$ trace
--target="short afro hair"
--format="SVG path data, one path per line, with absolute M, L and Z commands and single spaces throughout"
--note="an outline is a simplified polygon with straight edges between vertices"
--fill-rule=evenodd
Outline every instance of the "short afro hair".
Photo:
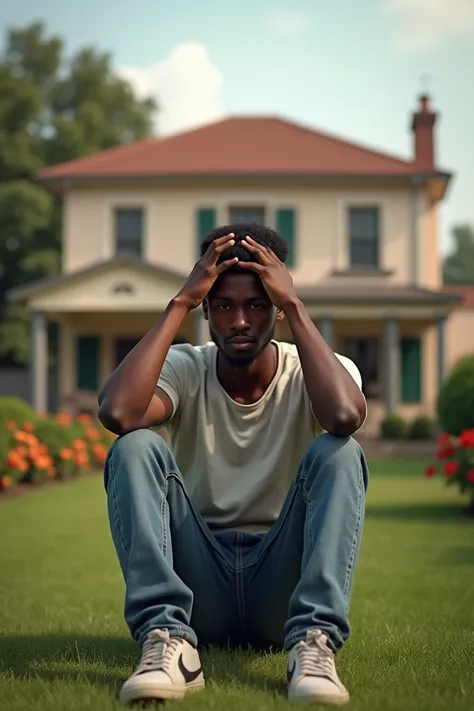
M 222 226 L 211 231 L 203 241 L 200 248 L 201 257 L 213 241 L 230 233 L 234 234 L 235 243 L 233 247 L 221 254 L 218 260 L 218 264 L 222 262 L 236 257 L 243 262 L 257 262 L 256 257 L 246 248 L 241 246 L 240 242 L 248 235 L 257 242 L 269 248 L 273 251 L 280 261 L 284 263 L 287 259 L 289 252 L 288 244 L 285 239 L 272 229 L 260 224 L 254 223 L 249 224 L 245 223 L 237 223 L 229 225 Z M 242 273 L 238 266 L 235 270 Z M 233 271 L 233 266 L 229 271 Z

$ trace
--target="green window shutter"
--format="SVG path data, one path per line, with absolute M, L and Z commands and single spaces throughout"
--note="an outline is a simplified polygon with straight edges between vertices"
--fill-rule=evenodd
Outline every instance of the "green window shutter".
M 403 402 L 420 402 L 421 398 L 422 368 L 422 362 L 421 343 L 419 338 L 403 338 L 401 342 L 401 398 Z
M 215 208 L 198 208 L 196 215 L 196 259 L 200 258 L 200 246 L 205 237 L 217 226 L 217 214 Z
M 296 211 L 291 208 L 283 208 L 276 211 L 276 231 L 287 241 L 289 248 L 289 253 L 286 265 L 290 268 L 294 267 L 296 263 Z
M 78 389 L 94 391 L 98 389 L 99 373 L 99 338 L 95 336 L 78 336 L 76 344 L 77 382 L 76 384 Z

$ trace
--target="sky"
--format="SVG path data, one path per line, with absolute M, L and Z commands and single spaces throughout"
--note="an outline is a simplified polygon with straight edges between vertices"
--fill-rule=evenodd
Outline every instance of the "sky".
M 471 134 L 474 117 L 474 0 L 245 0 L 222 2 L 215 0 L 48 0 L 21 0 L 15 3 L 1 3 L 0 28 L 2 39 L 8 27 L 22 26 L 41 19 L 50 31 L 63 36 L 68 54 L 90 44 L 112 54 L 115 69 L 132 82 L 138 94 L 155 96 L 161 108 L 157 121 L 156 131 L 164 136 L 230 115 L 278 115 L 404 158 L 412 157 L 411 115 L 421 92 L 428 91 L 438 115 L 436 130 L 436 159 L 439 167 L 455 174 L 440 212 L 440 251 L 445 252 L 451 247 L 450 235 L 453 225 L 474 222 L 474 139 Z

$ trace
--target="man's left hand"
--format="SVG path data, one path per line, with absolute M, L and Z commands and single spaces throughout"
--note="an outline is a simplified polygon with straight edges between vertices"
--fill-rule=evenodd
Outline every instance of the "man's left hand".
M 283 308 L 284 305 L 297 298 L 294 289 L 293 280 L 288 270 L 283 262 L 281 262 L 271 249 L 258 243 L 248 236 L 240 243 L 258 259 L 258 263 L 239 261 L 238 266 L 242 269 L 256 273 L 261 279 L 264 287 L 269 297 L 274 305 L 279 308 Z

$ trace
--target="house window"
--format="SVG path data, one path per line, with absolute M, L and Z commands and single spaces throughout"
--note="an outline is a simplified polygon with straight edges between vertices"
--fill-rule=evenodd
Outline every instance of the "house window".
M 379 208 L 357 207 L 349 208 L 349 255 L 350 267 L 355 268 L 365 267 L 368 268 L 377 268 L 379 264 Z
M 217 216 L 216 209 L 212 207 L 201 207 L 196 212 L 196 260 L 200 257 L 201 244 L 211 231 L 214 230 L 217 224 Z
M 229 220 L 231 224 L 240 223 L 244 223 L 249 224 L 256 223 L 261 225 L 265 224 L 265 208 L 261 207 L 231 207 L 229 210 Z
M 143 248 L 143 209 L 126 209 L 120 208 L 115 210 L 115 254 L 122 254 L 126 253 L 141 257 Z
M 280 208 L 276 210 L 276 230 L 286 241 L 288 245 L 288 256 L 286 262 L 286 266 L 290 269 L 294 268 L 296 264 L 296 210 L 292 208 Z
M 344 340 L 344 354 L 355 363 L 361 373 L 362 381 L 362 388 L 367 399 L 378 399 L 380 395 L 379 351 L 379 340 L 376 338 L 352 338 Z

